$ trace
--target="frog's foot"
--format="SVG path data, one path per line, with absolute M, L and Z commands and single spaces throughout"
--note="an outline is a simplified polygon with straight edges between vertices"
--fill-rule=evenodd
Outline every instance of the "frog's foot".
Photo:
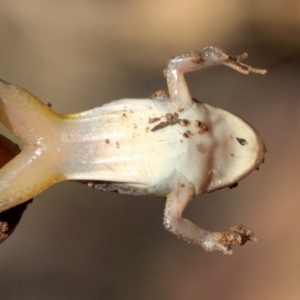
M 234 69 L 239 72 L 246 75 L 252 72 L 258 74 L 265 74 L 267 71 L 263 69 L 257 69 L 245 64 L 241 63 L 241 61 L 247 58 L 249 54 L 245 53 L 235 56 L 231 55 L 227 55 L 225 51 L 221 49 L 213 47 L 207 47 L 201 50 L 195 50 L 190 52 L 186 54 L 190 59 L 192 66 L 187 65 L 187 69 L 186 72 L 197 70 L 206 67 L 214 65 L 218 65 L 222 64 Z
M 200 236 L 200 243 L 203 248 L 208 251 L 220 250 L 225 254 L 232 254 L 231 246 L 234 244 L 244 245 L 247 241 L 256 241 L 258 240 L 254 237 L 254 233 L 246 229 L 246 227 L 242 225 L 232 226 L 229 231 L 220 233 L 218 232 L 203 232 Z
M 202 49 L 198 49 L 178 56 L 176 56 L 169 60 L 167 67 L 167 69 L 163 71 L 167 79 L 168 87 L 171 99 L 178 105 L 184 108 L 192 105 L 192 99 L 185 81 L 183 74 L 187 72 L 195 71 L 210 66 L 223 64 L 243 74 L 255 73 L 258 74 L 265 74 L 267 70 L 261 69 L 257 69 L 245 64 L 240 61 L 248 57 L 247 53 L 235 56 L 226 54 L 224 50 L 214 47 L 207 47 Z
M 241 61 L 247 58 L 249 54 L 245 53 L 235 56 L 226 54 L 224 50 L 214 47 L 204 47 L 206 48 L 194 50 L 178 56 L 176 56 L 169 60 L 167 68 L 164 72 L 167 77 L 175 77 L 176 73 L 185 73 L 198 70 L 207 67 L 215 65 L 220 65 L 222 64 L 232 68 L 241 73 L 244 74 L 254 73 L 259 74 L 265 74 L 267 71 L 263 69 L 257 69 L 245 64 L 241 63 Z

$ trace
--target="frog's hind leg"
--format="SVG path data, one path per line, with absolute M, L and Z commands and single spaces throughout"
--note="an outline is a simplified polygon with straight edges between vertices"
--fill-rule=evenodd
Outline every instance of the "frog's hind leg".
M 60 121 L 60 117 L 51 110 L 49 106 L 43 103 L 33 95 L 21 88 L 10 83 L 0 80 L 0 120 L 3 125 L 14 134 L 21 139 L 25 147 L 35 142 L 38 137 L 42 138 L 46 130 L 50 134 L 54 123 L 58 123 Z
M 242 225 L 231 227 L 228 232 L 211 232 L 200 228 L 190 221 L 182 217 L 182 214 L 187 204 L 195 195 L 195 190 L 193 184 L 188 181 L 184 176 L 178 176 L 178 183 L 172 191 L 167 197 L 164 215 L 164 225 L 167 230 L 190 243 L 197 244 L 204 248 L 207 251 L 219 250 L 226 254 L 232 254 L 231 246 L 234 244 L 242 245 L 249 240 L 256 241 L 251 231 L 249 231 Z
M 23 151 L 0 169 L 0 213 L 32 198 L 56 182 L 60 181 L 59 172 L 55 172 L 56 162 L 52 153 L 48 153 L 39 148 L 35 149 L 27 149 Z
M 238 55 L 236 56 L 228 55 L 221 49 L 213 47 L 206 47 L 206 48 L 195 50 L 173 58 L 168 61 L 167 69 L 163 71 L 166 77 L 171 100 L 180 108 L 186 108 L 193 104 L 193 100 L 190 94 L 183 74 L 187 72 L 195 71 L 210 66 L 223 64 L 243 74 L 256 73 L 261 74 L 265 74 L 266 70 L 252 68 L 252 67 L 240 62 L 240 60 L 247 58 L 247 54 Z
M 52 150 L 50 146 L 51 142 L 58 132 L 59 116 L 52 112 L 48 106 L 44 104 L 32 95 L 24 90 L 18 87 L 4 81 L 0 81 L 0 121 L 23 142 L 23 150 L 19 154 L 0 169 L 0 212 L 4 211 L 28 200 L 58 180 L 57 170 L 58 153 Z

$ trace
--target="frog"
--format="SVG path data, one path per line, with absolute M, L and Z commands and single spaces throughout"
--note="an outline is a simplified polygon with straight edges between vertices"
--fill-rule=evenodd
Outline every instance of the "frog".
M 69 114 L 57 114 L 46 104 L 24 89 L 0 79 L 0 120 L 3 125 L 22 141 L 23 147 L 20 153 L 7 162 L 0 170 L 0 214 L 33 198 L 57 182 L 69 180 L 83 183 L 95 189 L 132 195 L 145 195 L 167 198 L 163 218 L 163 225 L 169 231 L 187 242 L 201 246 L 206 251 L 220 250 L 225 254 L 232 254 L 232 245 L 237 244 L 242 245 L 249 241 L 256 241 L 254 234 L 243 225 L 235 225 L 225 232 L 213 232 L 202 228 L 181 215 L 189 202 L 197 196 L 227 187 L 234 187 L 237 183 L 259 167 L 264 161 L 266 150 L 265 144 L 257 130 L 241 118 L 227 111 L 194 99 L 191 95 L 184 76 L 188 72 L 195 71 L 211 66 L 224 65 L 242 74 L 265 74 L 267 70 L 254 68 L 241 62 L 247 57 L 247 53 L 235 56 L 227 54 L 223 49 L 210 46 L 172 57 L 163 73 L 167 82 L 168 91 L 159 90 L 147 98 L 135 99 L 127 98 L 113 101 L 87 111 Z

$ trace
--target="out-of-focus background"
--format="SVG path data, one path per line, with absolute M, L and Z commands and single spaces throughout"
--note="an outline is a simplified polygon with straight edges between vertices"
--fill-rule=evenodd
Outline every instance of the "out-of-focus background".
M 55 185 L 38 196 L 28 208 L 14 234 L 0 246 L 0 299 L 144 299 L 170 299 L 174 300 L 231 299 L 300 299 L 300 186 L 299 182 L 300 164 L 300 5 L 299 1 L 220 0 L 216 1 L 200 0 L 173 1 L 169 0 L 136 1 L 54 0 L 3 0 L 0 4 L 0 77 L 25 88 L 46 103 L 51 102 L 53 110 L 59 113 L 69 113 L 90 109 L 115 99 L 145 97 L 166 86 L 162 72 L 169 57 L 206 46 L 220 46 L 231 54 L 249 53 L 248 63 L 256 67 L 267 68 L 267 75 L 241 75 L 225 67 L 215 67 L 187 75 L 188 84 L 195 98 L 239 115 L 253 125 L 260 132 L 266 143 L 268 150 L 265 164 L 232 190 L 226 189 L 199 197 L 188 205 L 184 215 L 201 226 L 212 231 L 226 231 L 230 226 L 240 223 L 245 224 L 257 234 L 258 242 L 235 247 L 233 256 L 226 256 L 219 252 L 208 253 L 196 246 L 189 245 L 165 231 L 162 225 L 164 199 L 128 196 L 100 192 L 79 184 L 66 182 Z

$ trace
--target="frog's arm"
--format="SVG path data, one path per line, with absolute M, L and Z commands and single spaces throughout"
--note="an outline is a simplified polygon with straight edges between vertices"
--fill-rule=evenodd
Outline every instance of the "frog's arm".
M 241 73 L 246 75 L 250 73 L 265 74 L 266 70 L 254 68 L 240 62 L 240 61 L 248 57 L 247 52 L 236 56 L 228 55 L 221 49 L 213 47 L 206 47 L 206 48 L 195 50 L 173 58 L 168 61 L 167 69 L 164 71 L 167 81 L 170 98 L 179 109 L 193 105 L 193 101 L 184 77 L 184 73 L 199 70 L 203 68 L 215 65 L 225 65 Z
M 217 250 L 221 251 L 225 254 L 232 254 L 231 246 L 234 244 L 244 245 L 248 240 L 257 241 L 253 233 L 245 228 L 243 225 L 232 226 L 228 232 L 212 232 L 202 229 L 190 221 L 182 217 L 182 214 L 189 201 L 195 197 L 195 186 L 190 182 L 181 174 L 176 174 L 177 181 L 171 193 L 167 196 L 167 200 L 164 213 L 163 223 L 165 228 L 177 236 L 193 244 L 199 245 L 207 251 L 212 251 Z

